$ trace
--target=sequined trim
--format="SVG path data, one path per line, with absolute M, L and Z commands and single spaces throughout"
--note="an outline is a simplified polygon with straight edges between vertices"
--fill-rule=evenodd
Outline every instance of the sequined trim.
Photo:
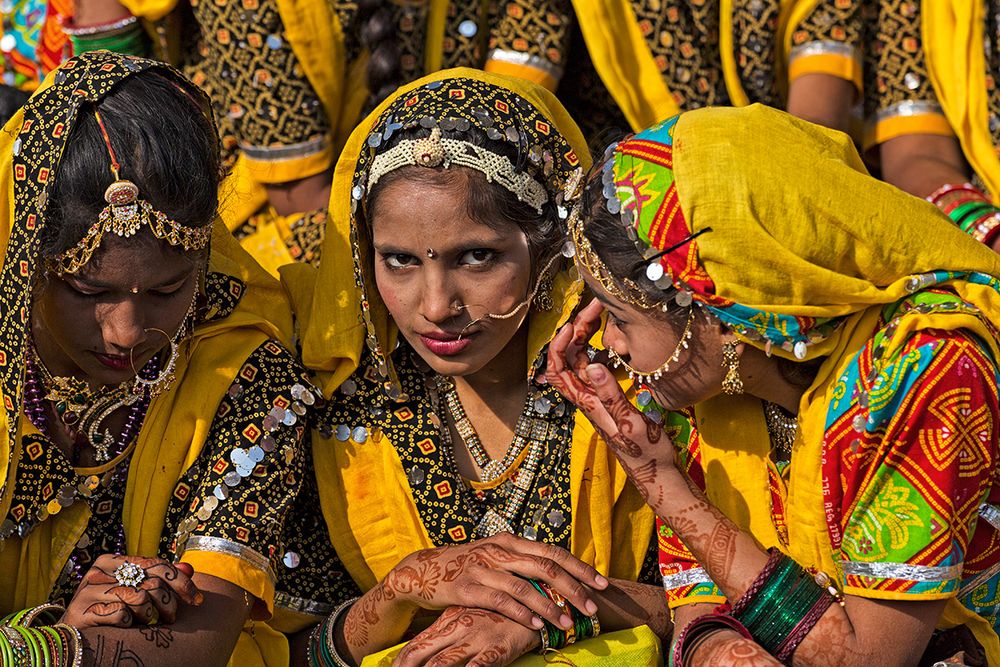
M 686 570 L 675 574 L 663 576 L 663 589 L 669 590 L 702 583 L 713 583 L 707 572 L 704 568 L 698 567 Z
M 800 58 L 823 55 L 832 55 L 846 57 L 861 62 L 861 55 L 860 50 L 850 44 L 831 40 L 822 40 L 818 41 L 812 41 L 792 48 L 789 57 L 789 64 Z
M 563 74 L 563 69 L 555 65 L 550 61 L 544 58 L 524 52 L 514 51 L 499 49 L 494 49 L 489 52 L 487 60 L 498 61 L 520 66 L 530 67 L 544 72 L 554 79 L 559 80 Z
M 884 121 L 894 117 L 910 117 L 928 115 L 943 115 L 943 110 L 941 106 L 934 102 L 911 100 L 907 100 L 892 105 L 877 112 L 876 117 L 878 122 Z
M 870 562 L 841 561 L 841 565 L 845 575 L 849 575 L 916 582 L 944 582 L 956 579 L 961 576 L 962 570 L 961 565 L 949 566 L 921 566 L 904 563 Z
M 193 535 L 187 539 L 183 553 L 190 551 L 203 551 L 221 553 L 234 556 L 265 573 L 273 583 L 277 579 L 268 558 L 248 547 L 223 538 L 207 536 Z M 178 558 L 183 554 L 179 553 Z
M 269 147 L 251 146 L 240 144 L 240 148 L 248 158 L 259 161 L 279 161 L 300 158 L 320 153 L 330 145 L 330 137 L 324 136 L 308 141 L 294 144 Z
M 282 592 L 275 593 L 275 606 L 295 612 L 307 614 L 315 616 L 327 616 L 334 609 L 334 605 L 326 604 L 316 601 L 293 596 Z
M 984 502 L 978 509 L 979 516 L 990 524 L 996 529 L 1000 530 L 1000 508 Z

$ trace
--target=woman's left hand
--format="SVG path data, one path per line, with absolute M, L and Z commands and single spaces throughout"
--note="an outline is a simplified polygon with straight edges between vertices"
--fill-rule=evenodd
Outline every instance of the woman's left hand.
M 450 607 L 444 611 L 434 623 L 413 638 L 400 652 L 393 663 L 394 667 L 408 667 L 422 665 L 429 667 L 443 667 L 453 665 L 467 665 L 471 667 L 502 667 L 541 645 L 539 631 L 530 629 L 495 612 L 461 607 Z

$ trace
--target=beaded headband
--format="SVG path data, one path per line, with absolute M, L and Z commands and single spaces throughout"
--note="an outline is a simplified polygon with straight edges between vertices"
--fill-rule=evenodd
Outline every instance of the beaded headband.
M 105 234 L 112 233 L 122 238 L 134 236 L 143 225 L 149 228 L 155 237 L 175 246 L 181 246 L 185 250 L 199 250 L 207 246 L 211 238 L 213 225 L 209 224 L 202 227 L 188 227 L 170 219 L 163 213 L 155 209 L 148 201 L 139 198 L 139 189 L 134 183 L 120 177 L 120 165 L 99 111 L 95 110 L 95 116 L 108 151 L 111 163 L 110 168 L 115 180 L 106 190 L 104 196 L 107 205 L 100 213 L 97 220 L 76 245 L 52 258 L 49 262 L 50 268 L 60 274 L 74 274 L 87 264 L 100 245 Z
M 507 157 L 466 141 L 442 138 L 440 128 L 435 126 L 428 137 L 401 141 L 390 149 L 375 156 L 369 172 L 367 188 L 370 192 L 381 177 L 401 167 L 414 165 L 432 168 L 441 166 L 447 169 L 453 164 L 477 170 L 484 174 L 488 182 L 495 182 L 509 191 L 522 201 L 532 206 L 540 213 L 548 198 L 545 187 L 524 171 L 518 171 Z

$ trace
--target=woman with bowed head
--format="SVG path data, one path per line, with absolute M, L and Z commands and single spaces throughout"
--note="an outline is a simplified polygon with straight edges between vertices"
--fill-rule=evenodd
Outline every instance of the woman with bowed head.
M 275 569 L 282 553 L 281 531 L 301 478 L 304 403 L 316 403 L 302 370 L 280 341 L 290 339 L 291 316 L 280 285 L 264 273 L 216 223 L 219 165 L 217 136 L 204 94 L 173 70 L 152 61 L 96 51 L 65 62 L 3 128 L 1 177 L 9 202 L 0 216 L 0 242 L 5 254 L 0 279 L 0 395 L 0 473 L 0 663 L 7 665 L 225 665 L 279 665 L 287 660 L 277 634 L 253 621 L 268 618 L 273 607 Z
M 550 348 L 548 379 L 600 429 L 660 520 L 661 570 L 676 623 L 671 652 L 675 664 L 886 665 L 929 664 L 956 656 L 967 665 L 997 663 L 998 510 L 1000 491 L 993 488 L 997 452 L 999 263 L 991 252 L 952 226 L 930 205 L 869 177 L 847 137 L 757 105 L 741 109 L 704 109 L 676 116 L 611 147 L 588 181 L 569 224 L 581 273 L 598 298 L 556 336 Z M 614 382 L 608 366 L 624 368 L 640 388 L 635 409 Z M 603 338 L 610 364 L 588 354 L 587 345 L 604 309 L 608 312 Z
M 534 649 L 561 650 L 604 631 L 594 656 L 622 650 L 633 665 L 651 664 L 670 626 L 656 572 L 652 514 L 589 422 L 543 381 L 548 340 L 578 307 L 581 286 L 564 251 L 565 219 L 588 161 L 580 132 L 550 92 L 523 80 L 456 68 L 433 75 L 397 90 L 358 127 L 337 167 L 324 261 L 318 269 L 293 265 L 282 272 L 298 314 L 304 362 L 317 373 L 329 402 L 318 416 L 312 451 L 315 479 L 308 480 L 287 541 L 296 558 L 284 563 L 277 604 L 288 614 L 287 631 L 304 629 L 301 660 L 314 665 L 350 664 L 400 642 L 412 625 L 418 633 L 399 654 L 398 664 L 505 664 Z

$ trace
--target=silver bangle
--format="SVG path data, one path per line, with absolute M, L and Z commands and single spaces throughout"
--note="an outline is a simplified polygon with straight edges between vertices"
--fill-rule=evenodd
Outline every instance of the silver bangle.
M 326 634 L 324 640 L 329 653 L 333 660 L 336 667 L 352 667 L 352 665 L 343 658 L 337 650 L 334 635 L 335 629 L 340 616 L 360 598 L 355 597 L 340 604 L 330 615 L 326 623 L 327 625 Z
M 62 31 L 67 35 L 72 37 L 91 36 L 107 33 L 111 33 L 122 29 L 137 23 L 138 19 L 133 14 L 113 22 L 83 27 L 76 27 L 65 25 L 62 26 Z

